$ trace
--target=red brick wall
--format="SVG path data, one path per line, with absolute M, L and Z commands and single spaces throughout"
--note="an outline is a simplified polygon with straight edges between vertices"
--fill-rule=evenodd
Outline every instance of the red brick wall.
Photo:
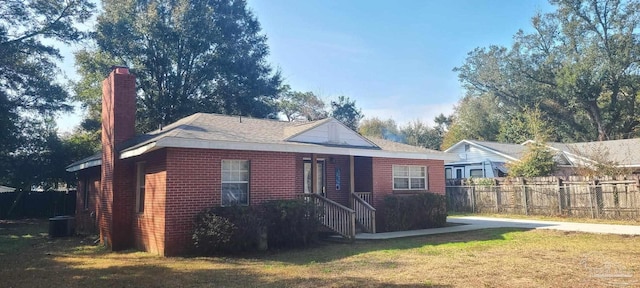
M 76 198 L 76 212 L 75 216 L 76 224 L 76 230 L 80 233 L 96 233 L 97 231 L 96 212 L 98 208 L 97 205 L 97 198 L 100 188 L 100 167 L 93 167 L 88 169 L 83 170 L 78 173 L 78 182 Z M 87 186 L 88 198 L 88 208 L 85 208 L 84 198 L 85 188 Z
M 99 225 L 101 243 L 105 244 L 115 250 L 120 250 L 132 247 L 133 241 L 131 230 L 134 204 L 135 204 L 134 183 L 135 179 L 131 175 L 134 163 L 130 160 L 120 160 L 116 146 L 125 141 L 135 136 L 135 120 L 136 98 L 135 77 L 122 69 L 115 69 L 103 82 L 102 115 L 102 151 L 101 188 L 98 198 L 97 218 Z
M 416 192 L 430 192 L 445 195 L 444 161 L 440 160 L 395 159 L 394 158 L 372 158 L 373 176 L 373 206 L 377 209 L 376 220 L 377 230 L 384 233 L 384 226 L 385 218 L 383 206 L 385 196 L 396 193 L 401 194 Z M 418 165 L 427 167 L 427 190 L 412 191 L 402 190 L 393 191 L 392 165 Z
M 206 208 L 219 206 L 221 202 L 221 163 L 222 159 L 237 160 L 250 160 L 250 166 L 250 204 L 255 205 L 267 200 L 278 199 L 293 199 L 302 187 L 301 182 L 296 176 L 299 165 L 296 160 L 296 153 L 238 151 L 172 148 L 167 148 L 166 181 L 166 218 L 164 255 L 176 255 L 181 253 L 191 246 L 191 234 L 193 230 L 193 222 L 196 214 Z
M 428 181 L 428 186 L 426 191 L 414 191 L 415 192 L 430 192 L 445 195 L 444 161 L 440 160 L 399 159 L 393 158 L 372 158 L 373 176 L 373 199 L 375 209 L 381 209 L 385 195 L 394 194 L 393 186 L 392 171 L 392 165 L 418 165 L 427 167 Z M 413 191 L 404 191 L 394 191 L 398 193 L 405 193 Z
M 136 158 L 136 162 L 144 162 L 145 171 L 145 184 L 144 211 L 139 214 L 134 206 L 134 213 L 133 228 L 134 241 L 136 248 L 161 255 L 164 255 L 165 227 L 165 210 L 166 190 L 167 185 L 166 176 L 166 149 L 162 149 Z M 135 169 L 130 176 L 135 178 Z

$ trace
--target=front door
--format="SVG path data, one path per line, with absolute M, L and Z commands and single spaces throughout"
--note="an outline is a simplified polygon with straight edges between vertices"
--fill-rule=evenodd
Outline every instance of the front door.
M 326 187 L 325 182 L 325 161 L 322 159 L 318 159 L 316 164 L 317 182 L 317 190 L 319 195 L 325 196 L 325 191 Z M 313 190 L 312 187 L 311 160 L 304 160 L 304 193 L 312 193 Z
M 456 179 L 461 179 L 465 177 L 464 174 L 464 167 L 456 167 L 455 169 Z

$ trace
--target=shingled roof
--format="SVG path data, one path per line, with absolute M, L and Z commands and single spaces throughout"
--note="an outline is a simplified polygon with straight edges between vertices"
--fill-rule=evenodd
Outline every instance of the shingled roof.
M 636 167 L 640 167 L 640 153 L 636 152 L 640 149 L 640 138 L 633 139 L 626 139 L 591 142 L 565 143 L 547 143 L 548 146 L 557 149 L 566 153 L 578 156 L 593 161 L 603 160 L 603 159 L 621 166 Z
M 526 146 L 519 144 L 503 143 L 484 141 L 477 141 L 467 140 L 481 146 L 497 151 L 510 156 L 518 160 L 525 152 Z
M 202 113 L 196 113 L 160 129 L 136 137 L 124 143 L 120 150 L 120 158 L 134 157 L 161 148 L 170 147 L 266 151 L 310 153 L 360 156 L 450 160 L 450 154 L 381 139 L 368 138 L 350 130 L 351 137 L 362 139 L 358 141 L 367 145 L 353 145 L 345 142 L 309 143 L 288 140 L 294 137 L 326 124 L 332 123 L 345 127 L 342 123 L 333 118 L 328 118 L 316 121 L 306 122 L 287 122 L 276 120 Z M 98 165 L 95 161 L 101 155 L 95 155 L 72 164 L 67 167 L 67 171 L 75 171 Z

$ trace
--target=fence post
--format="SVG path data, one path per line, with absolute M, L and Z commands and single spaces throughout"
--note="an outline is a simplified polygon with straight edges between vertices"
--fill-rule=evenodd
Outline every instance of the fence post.
M 471 186 L 471 195 L 472 211 L 474 213 L 476 213 L 476 201 L 475 190 L 475 186 Z
M 494 188 L 497 186 L 494 186 L 490 189 L 494 192 L 496 199 L 496 213 L 500 213 L 501 199 L 501 194 L 499 190 L 500 189 Z
M 523 202 L 523 206 L 525 214 L 526 215 L 528 215 L 527 195 L 526 183 L 524 178 L 521 178 L 522 191 L 523 197 L 522 196 Z
M 558 194 L 558 201 L 559 215 L 562 215 L 562 188 L 563 182 L 562 184 L 562 179 L 558 178 L 557 177 L 558 181 L 558 190 L 557 188 Z
M 590 207 L 592 219 L 595 218 L 594 210 L 594 206 L 592 192 L 592 185 L 589 185 L 588 188 L 589 197 Z
M 594 204 L 595 206 L 596 218 L 600 218 L 600 213 L 601 215 L 600 208 L 600 204 L 602 201 L 602 188 L 601 188 L 598 180 L 594 180 L 593 183 L 594 187 L 593 191 L 594 191 L 595 200 Z

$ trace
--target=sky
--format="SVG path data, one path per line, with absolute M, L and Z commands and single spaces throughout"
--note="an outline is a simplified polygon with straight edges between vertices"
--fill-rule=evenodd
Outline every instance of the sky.
M 554 8 L 544 0 L 413 0 L 391 1 L 357 0 L 340 1 L 330 0 L 248 0 L 248 5 L 260 22 L 271 52 L 268 61 L 281 72 L 286 83 L 296 91 L 312 91 L 328 103 L 342 94 L 351 98 L 362 111 L 366 119 L 377 117 L 383 120 L 391 118 L 402 126 L 416 119 L 433 125 L 433 118 L 441 113 L 451 114 L 454 106 L 465 93 L 453 68 L 463 65 L 467 53 L 478 47 L 493 45 L 511 46 L 514 34 L 520 29 L 531 31 L 531 18 L 537 13 L 551 12 Z M 62 115 L 58 122 L 60 131 L 69 131 L 80 122 L 82 111 L 77 110 L 73 113 Z M 68 47 L 62 50 L 65 57 L 63 68 L 70 79 L 76 78 L 72 53 L 78 47 Z

